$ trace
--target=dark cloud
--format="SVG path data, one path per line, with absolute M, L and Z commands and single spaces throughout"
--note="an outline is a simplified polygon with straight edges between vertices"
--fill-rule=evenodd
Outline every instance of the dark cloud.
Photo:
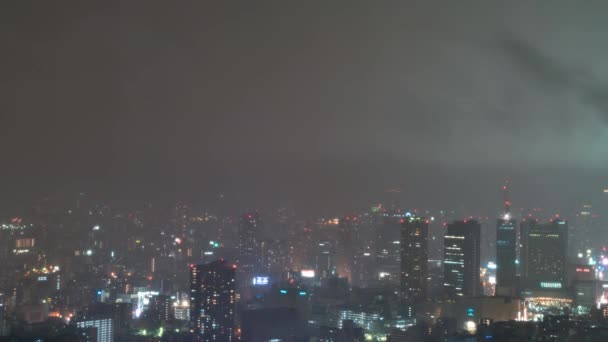
M 579 75 L 566 67 L 554 58 L 540 51 L 539 48 L 531 44 L 523 39 L 512 34 L 509 34 L 500 40 L 502 47 L 510 59 L 534 80 L 541 82 L 544 86 L 556 87 L 561 89 L 575 85 Z
M 563 178 L 550 170 L 568 168 L 566 179 L 572 181 L 581 169 L 600 169 L 608 164 L 605 114 L 608 109 L 607 92 L 601 71 L 608 54 L 603 43 L 607 28 L 603 9 L 556 4 L 540 6 L 530 2 L 510 2 L 504 5 L 485 1 L 435 3 L 431 1 L 380 3 L 364 1 L 296 3 L 274 2 L 187 2 L 175 7 L 161 1 L 106 1 L 97 4 L 22 0 L 0 4 L 0 36 L 5 52 L 0 57 L 1 126 L 0 153 L 6 161 L 0 171 L 0 185 L 5 193 L 34 192 L 49 188 L 101 184 L 98 188 L 117 194 L 158 193 L 158 197 L 231 191 L 247 193 L 251 202 L 280 198 L 296 198 L 307 207 L 325 207 L 366 203 L 387 187 L 404 184 L 413 203 L 484 203 L 493 193 L 465 196 L 480 178 L 490 187 L 515 171 L 521 175 L 513 180 L 533 184 L 538 178 L 552 178 L 545 184 L 555 185 Z M 599 177 L 587 177 L 578 188 L 578 198 L 602 185 Z M 523 190 L 531 202 L 560 197 L 557 190 L 544 194 Z
M 542 51 L 540 47 L 512 34 L 508 34 L 500 40 L 507 57 L 527 76 L 532 80 L 538 82 L 545 90 L 566 92 L 570 91 L 575 93 L 583 103 L 588 105 L 595 110 L 600 118 L 608 125 L 608 82 L 594 78 L 587 66 L 582 65 L 573 67 L 561 61 L 556 57 Z

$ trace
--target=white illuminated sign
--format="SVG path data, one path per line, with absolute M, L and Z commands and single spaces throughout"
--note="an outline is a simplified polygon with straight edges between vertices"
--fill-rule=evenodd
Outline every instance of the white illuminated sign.
M 263 276 L 256 276 L 258 277 L 254 277 L 252 281 L 253 285 L 268 285 L 269 283 L 269 277 Z
M 388 277 L 390 277 L 390 273 L 386 272 L 379 272 L 379 278 L 382 279 Z
M 305 278 L 314 278 L 315 276 L 315 271 L 313 270 L 301 270 L 301 276 Z
M 540 285 L 541 288 L 547 288 L 560 289 L 562 288 L 562 284 L 559 282 L 541 282 Z

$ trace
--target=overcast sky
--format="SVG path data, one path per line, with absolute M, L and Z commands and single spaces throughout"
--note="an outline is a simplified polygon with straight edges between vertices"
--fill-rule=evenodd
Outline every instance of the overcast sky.
M 252 207 L 288 202 L 306 210 L 341 210 L 381 199 L 385 188 L 400 186 L 406 206 L 462 207 L 482 211 L 500 210 L 500 184 L 507 175 L 513 179 L 514 205 L 565 208 L 591 201 L 600 207 L 608 199 L 601 197 L 608 161 L 608 51 L 605 43 L 608 3 L 552 1 L 404 2 L 358 1 L 307 2 L 105 1 L 5 1 L 0 6 L 0 40 L 3 46 L 0 58 L 0 149 L 3 159 L 0 182 L 9 198 L 17 192 L 40 193 L 70 186 L 87 189 L 102 189 L 113 196 L 210 197 L 222 191 Z

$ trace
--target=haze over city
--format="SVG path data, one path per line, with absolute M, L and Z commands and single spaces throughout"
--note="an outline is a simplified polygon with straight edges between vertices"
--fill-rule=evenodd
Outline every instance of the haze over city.
M 0 111 L 0 191 L 0 341 L 59 340 L 144 341 L 384 341 L 460 341 L 467 338 L 505 340 L 560 340 L 602 335 L 608 312 L 604 266 L 608 266 L 606 215 L 608 208 L 608 51 L 605 42 L 607 2 L 527 1 L 288 2 L 272 1 L 106 1 L 100 2 L 23 0 L 0 4 Z M 259 317 L 283 317 L 288 334 Z M 222 303 L 206 308 L 204 298 L 217 298 Z
M 245 207 L 291 200 L 308 213 L 328 208 L 342 210 L 374 200 L 387 188 L 403 186 L 404 198 L 413 205 L 437 206 L 458 205 L 489 211 L 487 203 L 497 197 L 492 190 L 510 175 L 521 205 L 563 208 L 589 200 L 599 200 L 606 181 L 602 172 L 608 161 L 602 150 L 606 143 L 606 98 L 602 92 L 606 83 L 603 3 L 574 4 L 549 2 L 496 4 L 483 2 L 457 3 L 410 2 L 402 4 L 341 3 L 287 4 L 272 2 L 218 4 L 190 2 L 170 7 L 162 2 L 48 3 L 21 1 L 4 5 L 2 38 L 7 52 L 2 55 L 3 126 L 2 152 L 8 162 L 2 169 L 2 184 L 12 192 L 40 195 L 68 186 L 107 192 L 108 197 L 139 196 L 206 198 L 212 193 L 225 192 L 242 199 Z

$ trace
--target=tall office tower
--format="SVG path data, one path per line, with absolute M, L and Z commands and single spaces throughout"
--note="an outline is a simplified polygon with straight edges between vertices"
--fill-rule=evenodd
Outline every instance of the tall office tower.
M 245 277 L 244 279 L 251 279 L 258 270 L 261 264 L 261 239 L 260 235 L 262 223 L 260 216 L 257 212 L 252 212 L 240 216 L 238 235 L 239 233 L 239 257 L 238 261 L 239 267 L 239 273 Z
M 593 249 L 597 250 L 601 248 L 606 240 L 608 235 L 603 226 L 598 219 L 599 215 L 596 213 L 591 205 L 585 204 L 573 219 L 568 222 L 569 234 L 569 238 L 568 242 L 569 246 L 569 252 L 572 257 L 581 253 L 586 254 L 587 249 Z
M 535 220 L 528 220 L 521 223 L 522 251 L 522 276 L 525 281 L 525 285 L 527 289 L 537 290 L 556 289 L 564 289 L 567 284 L 566 272 L 567 260 L 568 230 L 567 221 L 556 219 L 544 224 L 540 224 Z
M 497 263 L 496 275 L 497 287 L 496 294 L 511 294 L 515 288 L 516 282 L 516 260 L 517 256 L 516 252 L 517 240 L 516 220 L 512 218 L 510 210 L 511 204 L 509 197 L 508 180 L 503 187 L 505 209 L 502 218 L 497 219 L 496 244 L 496 265 Z
M 400 260 L 401 256 L 400 243 L 400 234 L 401 226 L 400 221 L 403 217 L 402 212 L 395 208 L 391 209 L 385 210 L 376 214 L 379 216 L 376 225 L 376 261 L 379 272 L 390 275 L 390 278 L 396 280 L 400 278 Z
M 349 282 L 352 282 L 353 264 L 355 255 L 358 249 L 358 242 L 360 241 L 358 237 L 358 231 L 359 219 L 355 216 L 351 217 L 344 217 L 340 219 L 336 239 L 336 252 L 335 263 L 336 271 L 338 276 L 348 278 Z
M 335 244 L 330 241 L 324 240 L 322 241 L 318 241 L 317 245 L 312 247 L 311 255 L 312 263 L 312 267 L 320 278 L 326 278 L 336 274 L 335 260 L 336 250 Z
M 225 260 L 219 260 L 206 264 L 190 266 L 190 284 L 191 288 L 190 301 L 190 313 L 191 331 L 196 333 L 199 337 L 199 341 L 234 341 L 235 288 L 236 283 L 235 276 L 236 266 L 228 264 Z
M 427 281 L 428 273 L 427 269 L 428 257 L 428 226 L 429 222 L 426 218 L 414 217 L 409 217 L 402 220 L 401 233 L 401 299 L 404 301 L 414 301 L 425 297 L 427 290 Z
M 309 224 L 303 221 L 299 221 L 292 225 L 289 236 L 289 268 L 295 270 L 299 270 L 312 267 L 311 258 L 312 260 L 313 241 L 312 236 L 312 230 Z
M 482 294 L 480 279 L 480 224 L 474 220 L 466 220 L 464 221 L 458 221 L 448 224 L 446 233 L 444 239 L 444 288 L 449 296 L 477 296 Z
M 185 239 L 189 236 L 189 215 L 190 209 L 189 205 L 185 203 L 180 202 L 175 205 L 173 212 L 173 222 L 175 226 L 175 232 L 180 238 Z

